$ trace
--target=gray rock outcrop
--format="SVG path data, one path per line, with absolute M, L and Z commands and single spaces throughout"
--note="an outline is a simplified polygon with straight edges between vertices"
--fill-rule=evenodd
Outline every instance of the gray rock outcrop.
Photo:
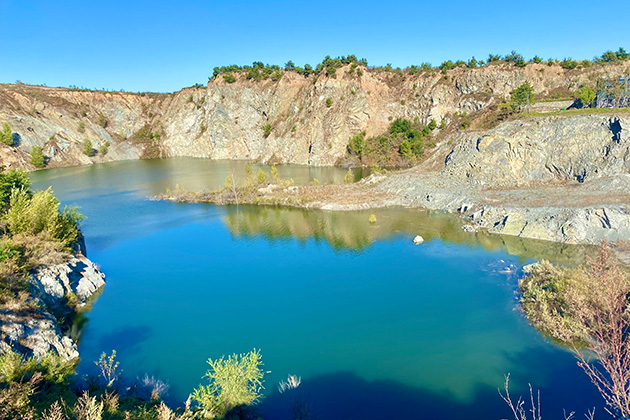
M 76 257 L 72 256 L 68 262 L 51 266 L 40 267 L 31 275 L 30 282 L 33 299 L 38 303 L 37 309 L 16 311 L 8 310 L 0 311 L 0 351 L 11 349 L 27 356 L 41 357 L 47 353 L 52 352 L 67 360 L 78 357 L 77 344 L 69 337 L 64 335 L 60 326 L 60 320 L 54 314 L 58 316 L 71 316 L 72 312 L 84 306 L 91 296 L 105 284 L 105 278 L 96 265 L 85 257 Z M 72 308 L 67 306 L 68 301 L 73 304 Z

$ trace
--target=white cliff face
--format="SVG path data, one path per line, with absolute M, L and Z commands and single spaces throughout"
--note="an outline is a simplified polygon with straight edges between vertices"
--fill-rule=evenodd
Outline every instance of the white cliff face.
M 235 73 L 236 83 L 227 83 L 221 74 L 204 88 L 187 88 L 172 94 L 102 92 L 84 91 L 23 85 L 0 85 L 0 122 L 8 122 L 17 135 L 16 146 L 22 155 L 12 157 L 8 151 L 16 149 L 0 145 L 0 157 L 3 164 L 31 168 L 28 153 L 34 145 L 42 147 L 51 167 L 87 164 L 95 162 L 153 157 L 185 156 L 221 159 L 248 159 L 314 165 L 334 165 L 346 156 L 349 138 L 363 131 L 370 137 L 382 133 L 394 119 L 405 118 L 426 123 L 433 119 L 437 122 L 459 113 L 475 113 L 508 100 L 511 91 L 526 81 L 530 82 L 538 96 L 575 90 L 582 84 L 603 77 L 630 72 L 630 61 L 569 71 L 556 65 L 532 64 L 519 68 L 506 64 L 497 64 L 475 69 L 457 68 L 444 75 L 436 69 L 411 76 L 393 72 L 364 71 L 362 75 L 348 74 L 349 67 L 339 69 L 335 78 L 323 76 L 305 78 L 293 72 L 286 72 L 278 82 L 246 80 L 244 73 Z M 96 150 L 109 142 L 108 153 L 88 157 L 82 153 L 82 141 L 88 137 Z M 265 125 L 270 127 L 269 135 L 265 136 Z
M 90 297 L 105 284 L 105 278 L 96 265 L 85 257 L 76 257 L 72 256 L 68 262 L 51 266 L 41 267 L 32 274 L 29 281 L 31 285 L 33 298 L 39 303 L 41 309 L 25 313 L 15 312 L 9 310 L 0 312 L 0 351 L 10 349 L 29 356 L 41 357 L 50 352 L 57 354 L 67 360 L 80 356 L 76 344 L 71 338 L 64 336 L 59 325 L 60 320 L 53 315 L 69 316 L 71 312 L 84 306 Z M 73 308 L 66 307 L 66 300 L 75 301 L 77 305 Z

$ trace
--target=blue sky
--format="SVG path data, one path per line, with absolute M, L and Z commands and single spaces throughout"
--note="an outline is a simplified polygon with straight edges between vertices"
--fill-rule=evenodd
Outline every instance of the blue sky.
M 630 48 L 630 32 L 626 17 L 630 15 L 630 1 L 532 1 L 528 2 L 436 1 L 264 1 L 202 1 L 182 0 L 170 2 L 150 1 L 0 0 L 0 82 L 11 83 L 16 81 L 53 86 L 77 85 L 92 88 L 123 89 L 130 91 L 172 91 L 197 83 L 205 84 L 214 67 L 231 64 L 249 64 L 253 61 L 282 65 L 290 59 L 300 66 L 306 63 L 315 65 L 327 55 L 335 56 L 352 54 L 367 58 L 370 65 L 404 66 L 426 62 L 436 65 L 447 59 L 485 59 L 490 52 L 503 55 L 515 50 L 528 58 L 537 54 L 543 57 L 584 59 L 599 55 L 607 49 Z

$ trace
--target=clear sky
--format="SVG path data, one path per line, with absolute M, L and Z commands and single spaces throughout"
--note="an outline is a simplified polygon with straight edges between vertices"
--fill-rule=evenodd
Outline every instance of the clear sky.
M 338 0 L 304 1 L 190 0 L 166 1 L 120 0 L 0 0 L 0 83 L 16 82 L 62 86 L 76 85 L 91 88 L 124 89 L 128 91 L 172 91 L 197 83 L 205 84 L 215 66 L 234 64 L 244 65 L 256 61 L 281 65 L 290 60 L 301 66 L 306 63 L 315 65 L 327 55 L 335 56 L 353 54 L 360 58 L 367 58 L 370 65 L 405 66 L 427 62 L 437 65 L 448 59 L 485 59 L 490 52 L 503 55 L 515 50 L 529 59 L 533 56 L 584 59 L 623 47 L 630 51 L 630 1 L 444 1 L 350 1 Z

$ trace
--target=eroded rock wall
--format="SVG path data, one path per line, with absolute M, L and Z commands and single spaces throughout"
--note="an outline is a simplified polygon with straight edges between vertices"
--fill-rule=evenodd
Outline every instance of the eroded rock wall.
M 364 71 L 361 76 L 348 73 L 349 67 L 339 69 L 335 78 L 324 76 L 306 78 L 293 72 L 286 72 L 278 82 L 247 80 L 242 72 L 235 74 L 237 82 L 227 83 L 221 75 L 210 81 L 205 88 L 187 88 L 172 94 L 84 91 L 23 85 L 0 85 L 0 122 L 8 122 L 16 134 L 15 148 L 0 146 L 0 158 L 3 164 L 30 168 L 28 153 L 34 145 L 42 146 L 51 167 L 87 164 L 94 162 L 152 157 L 187 156 L 220 159 L 249 159 L 315 165 L 333 165 L 345 157 L 349 137 L 364 131 L 369 136 L 381 134 L 395 118 L 405 118 L 422 122 L 448 120 L 457 114 L 474 113 L 508 100 L 511 91 L 526 81 L 530 81 L 539 97 L 574 90 L 601 77 L 613 77 L 630 72 L 630 62 L 620 63 L 583 69 L 565 70 L 556 65 L 530 64 L 524 68 L 503 64 L 471 69 L 455 68 L 446 75 L 435 69 L 411 76 L 398 72 Z M 109 143 L 107 154 L 96 153 L 92 158 L 84 155 L 82 143 L 88 137 L 96 150 Z M 264 128 L 268 125 L 270 130 L 267 137 Z

